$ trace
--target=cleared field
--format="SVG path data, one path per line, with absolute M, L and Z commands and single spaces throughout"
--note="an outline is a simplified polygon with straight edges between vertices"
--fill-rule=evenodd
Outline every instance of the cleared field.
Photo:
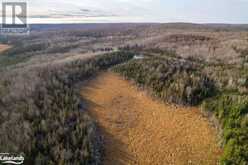
M 8 49 L 12 47 L 11 46 L 4 44 L 0 44 L 0 53 L 3 52 Z
M 90 114 L 97 122 L 100 126 L 100 130 L 104 137 L 104 146 L 105 151 L 104 160 L 104 165 L 122 165 L 131 164 L 148 165 L 175 164 L 179 165 L 184 164 L 217 164 L 221 151 L 217 144 L 216 136 L 216 132 L 210 125 L 207 120 L 200 113 L 197 108 L 176 107 L 171 105 L 166 105 L 154 100 L 146 95 L 146 93 L 140 91 L 134 86 L 127 81 L 112 73 L 103 73 L 95 79 L 91 81 L 82 88 L 81 93 L 82 97 L 87 101 Z

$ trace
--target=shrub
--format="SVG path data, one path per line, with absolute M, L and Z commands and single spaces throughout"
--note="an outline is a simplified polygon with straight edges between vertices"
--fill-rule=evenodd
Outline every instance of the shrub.
M 210 111 L 215 114 L 215 116 L 219 119 L 221 127 L 223 128 L 223 133 L 224 153 L 221 158 L 221 163 L 229 165 L 246 165 L 248 161 L 248 96 L 232 95 L 225 95 L 225 94 L 209 100 L 208 100 L 203 104 L 203 108 L 208 111 Z

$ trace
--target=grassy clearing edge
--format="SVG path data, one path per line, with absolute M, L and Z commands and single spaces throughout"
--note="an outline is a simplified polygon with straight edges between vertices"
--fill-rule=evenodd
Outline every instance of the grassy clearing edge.
M 236 93 L 231 93 L 227 94 L 224 92 L 217 89 L 211 97 L 206 97 L 203 99 L 203 103 L 197 102 L 203 106 L 203 112 L 207 113 L 207 117 L 212 118 L 211 120 L 218 129 L 220 133 L 220 138 L 223 144 L 224 152 L 220 160 L 222 165 L 246 165 L 248 162 L 248 99 L 247 95 L 240 95 Z M 145 67 L 141 65 L 139 61 L 131 61 L 126 64 L 122 64 L 117 66 L 112 69 L 116 72 L 127 78 L 125 79 L 133 80 L 139 85 L 147 85 L 147 80 L 150 75 L 151 77 L 153 72 L 146 71 L 155 66 Z M 162 79 L 156 77 L 154 81 L 158 82 Z M 154 67 L 159 69 L 159 63 Z M 161 98 L 161 95 L 157 94 L 156 97 Z M 209 87 L 210 91 L 215 88 L 210 88 Z M 154 70 L 157 71 L 157 69 Z

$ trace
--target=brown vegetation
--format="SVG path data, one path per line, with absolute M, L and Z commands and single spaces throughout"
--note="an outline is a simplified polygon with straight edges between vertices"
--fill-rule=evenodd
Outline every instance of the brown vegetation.
M 143 92 L 138 91 L 135 86 L 124 80 L 120 77 L 112 73 L 103 73 L 94 80 L 89 82 L 81 89 L 81 94 L 88 104 L 88 108 L 91 115 L 97 122 L 101 129 L 104 139 L 105 145 L 104 164 L 108 165 L 127 164 L 149 165 L 172 164 L 196 164 L 207 164 L 211 165 L 216 164 L 221 153 L 221 151 L 217 144 L 216 135 L 216 131 L 211 127 L 206 119 L 202 116 L 197 108 L 178 107 L 164 104 L 160 102 L 154 101 Z
M 0 53 L 5 51 L 11 48 L 11 46 L 4 44 L 0 44 Z

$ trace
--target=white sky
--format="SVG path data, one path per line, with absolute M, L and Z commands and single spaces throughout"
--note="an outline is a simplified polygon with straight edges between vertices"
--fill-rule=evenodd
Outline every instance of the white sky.
M 248 0 L 172 0 L 27 0 L 28 4 L 29 18 L 29 23 L 69 23 L 92 22 L 184 22 L 207 23 L 248 23 Z M 3 0 L 8 1 L 10 0 Z

